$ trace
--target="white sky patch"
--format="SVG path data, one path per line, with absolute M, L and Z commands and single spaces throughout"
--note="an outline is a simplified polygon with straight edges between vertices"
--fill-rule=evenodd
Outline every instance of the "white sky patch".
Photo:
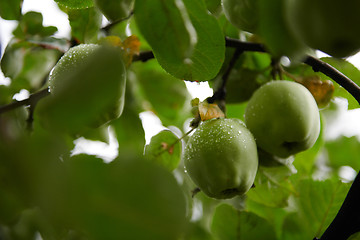
M 82 137 L 74 141 L 75 145 L 75 146 L 71 153 L 72 157 L 73 155 L 84 154 L 93 155 L 103 159 L 106 162 L 110 162 L 115 159 L 118 155 L 118 151 L 119 145 L 116 138 L 115 134 L 113 130 L 109 128 L 109 144 L 108 144 L 104 142 L 96 141 L 89 140 Z
M 193 98 L 199 98 L 200 101 L 202 101 L 206 99 L 207 97 L 211 97 L 213 95 L 213 91 L 210 87 L 208 83 L 209 82 L 195 82 L 185 81 L 186 86 L 192 97 Z

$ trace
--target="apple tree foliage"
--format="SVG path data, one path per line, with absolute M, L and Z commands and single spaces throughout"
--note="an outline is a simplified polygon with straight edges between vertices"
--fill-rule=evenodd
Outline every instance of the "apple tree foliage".
M 32 239 L 93 240 L 101 239 L 212 240 L 266 239 L 270 240 L 357 239 L 355 234 L 360 231 L 360 178 L 344 177 L 344 169 L 359 172 L 360 143 L 357 138 L 340 135 L 336 138 L 329 138 L 334 122 L 346 112 L 359 108 L 360 94 L 360 71 L 346 59 L 360 50 L 359 12 L 360 4 L 357 0 L 342 1 L 336 0 L 303 1 L 293 0 L 54 0 L 60 10 L 67 14 L 71 31 L 68 36 L 59 37 L 55 26 L 44 26 L 42 13 L 22 11 L 22 0 L 0 0 L 0 16 L 3 20 L 17 22 L 11 38 L 1 54 L 1 71 L 8 81 L 0 86 L 0 239 L 28 240 Z M 261 86 L 272 80 L 288 80 L 304 85 L 312 94 L 320 110 L 321 122 L 320 136 L 311 148 L 286 158 L 274 156 L 258 148 L 259 165 L 252 188 L 242 195 L 224 200 L 209 197 L 195 185 L 184 168 L 183 153 L 190 134 L 204 120 L 220 117 L 235 118 L 243 121 L 247 104 L 253 93 Z M 90 154 L 74 154 L 75 141 L 82 138 L 109 143 L 109 131 L 118 145 L 116 157 L 110 162 Z M 143 125 L 139 115 L 143 112 L 153 112 L 166 128 L 146 143 Z M 184 82 L 208 82 L 215 93 L 203 102 L 192 98 Z M 95 53 L 83 51 L 84 56 L 92 55 L 89 59 L 72 57 L 68 50 L 85 44 L 102 46 Z M 62 76 L 57 80 L 60 91 L 51 90 L 52 69 L 67 55 L 66 63 L 62 65 Z M 215 145 L 220 151 L 206 157 L 226 157 L 228 146 Z M 269 121 L 280 119 L 282 114 L 265 114 Z M 27 98 L 20 100 L 13 98 L 20 92 L 30 93 Z M 316 49 L 327 53 L 329 57 L 319 58 Z M 216 175 L 217 166 L 207 171 Z M 347 102 L 346 110 L 339 102 Z M 214 135 L 222 135 L 214 129 Z

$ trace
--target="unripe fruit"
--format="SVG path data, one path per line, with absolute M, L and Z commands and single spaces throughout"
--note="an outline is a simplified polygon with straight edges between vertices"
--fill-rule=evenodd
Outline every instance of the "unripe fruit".
M 232 198 L 237 195 L 245 194 L 252 186 L 255 178 L 258 166 L 258 158 L 256 144 L 254 139 L 251 133 L 239 119 L 231 119 L 221 118 L 208 120 L 202 123 L 190 137 L 184 151 L 183 158 L 186 169 L 189 175 L 196 185 L 207 195 L 213 198 L 220 199 Z
M 258 17 L 257 0 L 222 0 L 222 4 L 225 15 L 230 22 L 235 26 L 240 29 L 244 31 L 252 32 L 252 33 L 256 32 L 258 25 Z
M 306 44 L 314 49 L 318 49 L 334 57 L 346 57 L 356 54 L 360 49 L 360 32 L 358 26 L 360 22 L 360 15 L 357 13 L 360 8 L 360 1 L 356 0 L 349 0 L 345 1 L 335 0 L 287 0 L 286 2 L 285 0 L 287 21 L 299 40 L 300 38 Z
M 110 21 L 115 21 L 126 18 L 127 17 L 131 14 L 131 8 L 132 10 L 134 0 L 110 0 L 112 1 L 106 0 L 94 0 L 95 5 L 99 8 L 106 18 Z
M 305 150 L 313 146 L 319 135 L 320 129 L 320 118 L 318 108 L 316 102 L 310 92 L 302 85 L 294 82 L 286 81 L 272 81 L 257 89 L 249 101 L 245 111 L 245 122 L 247 126 L 253 134 L 256 140 L 258 146 L 267 152 L 275 155 L 284 158 Z
M 119 117 L 123 110 L 124 104 L 126 72 L 122 56 L 120 50 L 112 47 L 89 44 L 83 44 L 72 48 L 67 52 L 64 55 L 55 66 L 49 78 L 50 96 L 39 102 L 39 104 L 36 109 L 44 126 L 60 131 L 64 130 L 73 134 L 80 133 L 88 128 L 97 127 L 111 120 Z

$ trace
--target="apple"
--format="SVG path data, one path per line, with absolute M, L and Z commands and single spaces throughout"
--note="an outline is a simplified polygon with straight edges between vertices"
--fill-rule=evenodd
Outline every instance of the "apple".
M 322 51 L 334 57 L 346 57 L 356 54 L 360 49 L 360 32 L 357 25 L 360 23 L 360 15 L 357 13 L 360 8 L 360 1 L 356 0 L 341 1 L 339 0 L 319 0 L 315 1 L 311 0 L 285 0 L 286 8 L 286 17 L 290 27 L 293 31 L 297 38 L 302 40 L 306 44 L 311 47 Z
M 285 158 L 302 151 L 306 150 L 314 145 L 320 133 L 320 120 L 319 111 L 315 100 L 307 88 L 300 84 L 293 82 L 282 80 L 277 80 L 266 83 L 256 90 L 250 99 L 245 110 L 245 123 L 254 136 L 256 140 L 257 145 L 265 151 L 278 157 Z
M 255 32 L 258 26 L 258 19 L 257 12 L 258 14 L 257 5 L 257 0 L 222 0 L 223 11 L 224 11 L 226 17 L 233 25 L 241 30 L 253 33 Z
M 91 44 L 82 44 L 72 48 L 65 53 L 55 66 L 50 75 L 49 82 L 50 95 L 40 101 L 36 108 L 36 113 L 38 114 L 43 126 L 59 131 L 66 131 L 73 134 L 82 133 L 87 130 L 99 126 L 119 117 L 122 113 L 124 104 L 126 77 L 126 72 L 125 67 L 120 49 L 114 47 Z
M 123 19 L 127 17 L 131 14 L 131 11 L 133 6 L 134 0 L 110 0 L 112 1 L 106 0 L 94 0 L 95 6 L 99 8 L 100 10 L 108 20 L 113 22 L 119 20 Z
M 184 151 L 183 159 L 186 170 L 192 180 L 207 196 L 218 199 L 225 199 L 244 194 L 250 189 L 253 184 L 257 172 L 258 162 L 257 147 L 253 136 L 241 120 L 233 118 L 215 118 L 203 122 L 189 138 Z

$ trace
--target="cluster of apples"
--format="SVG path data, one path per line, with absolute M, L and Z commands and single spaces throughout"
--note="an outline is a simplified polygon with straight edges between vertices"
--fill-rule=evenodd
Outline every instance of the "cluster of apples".
M 258 156 L 258 149 L 274 156 L 285 158 L 308 149 L 314 145 L 320 133 L 320 118 L 317 104 L 309 90 L 302 85 L 295 82 L 280 80 L 276 80 L 263 85 L 254 92 L 247 105 L 245 113 L 245 123 L 238 119 L 217 118 L 205 121 L 197 128 L 194 134 L 190 136 L 184 151 L 183 158 L 187 172 L 196 185 L 208 196 L 218 199 L 224 199 L 245 194 L 253 185 L 258 168 L 259 161 Z

